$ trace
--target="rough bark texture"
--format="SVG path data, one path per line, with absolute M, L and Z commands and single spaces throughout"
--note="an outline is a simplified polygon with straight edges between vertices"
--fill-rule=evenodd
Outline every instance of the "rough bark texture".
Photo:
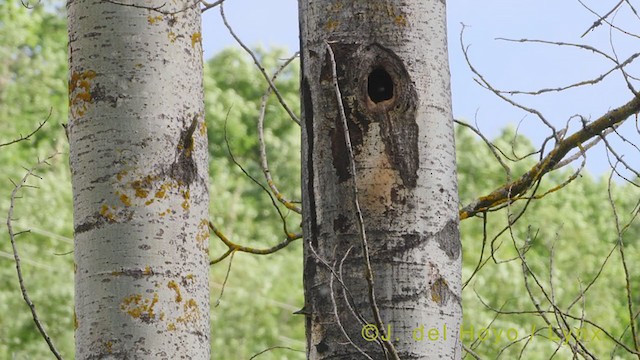
M 203 116 L 202 71 L 202 53 L 198 1 L 138 1 L 118 3 L 99 0 L 71 0 L 67 3 L 69 22 L 69 95 L 70 115 L 68 129 L 74 200 L 75 262 L 76 359 L 116 358 L 121 359 L 209 359 L 208 228 L 207 139 Z
M 375 359 L 385 359 L 380 345 L 364 339 L 376 333 L 364 330 L 346 301 L 353 296 L 351 305 L 370 323 L 374 323 L 367 293 L 363 255 L 354 206 L 352 179 L 342 123 L 334 88 L 331 59 L 326 47 L 327 41 L 334 52 L 338 80 L 356 163 L 356 179 L 374 272 L 375 292 L 386 330 L 391 329 L 390 338 L 402 359 L 459 359 L 461 354 L 459 335 L 462 317 L 461 302 L 461 249 L 458 230 L 458 206 L 454 141 L 446 35 L 445 4 L 444 0 L 364 1 L 322 1 L 302 0 L 299 11 L 301 24 L 303 125 L 303 185 L 305 260 L 304 276 L 307 320 L 308 359 L 365 359 L 363 352 Z M 327 265 L 334 267 L 335 273 L 342 276 L 349 296 L 331 273 Z

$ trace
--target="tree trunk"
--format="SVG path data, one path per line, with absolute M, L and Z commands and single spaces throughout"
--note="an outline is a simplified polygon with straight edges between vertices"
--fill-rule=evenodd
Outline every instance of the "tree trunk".
M 304 282 L 308 359 L 384 359 L 388 348 L 370 339 L 387 335 L 401 359 L 459 359 L 461 355 L 460 329 L 462 320 L 461 299 L 461 249 L 458 230 L 458 204 L 453 123 L 452 119 L 444 0 L 332 1 L 299 1 L 299 14 L 301 23 L 303 128 Z M 366 259 L 355 199 L 361 208 L 372 267 L 375 297 L 384 327 L 378 332 L 362 323 L 376 324 L 367 280 Z M 341 112 L 345 117 L 355 162 L 355 174 L 352 169 Z M 342 110 L 337 100 L 335 82 L 341 92 Z M 354 195 L 354 183 L 359 194 Z
M 145 359 L 209 358 L 208 213 L 208 170 L 206 132 L 203 116 L 202 57 L 199 3 L 188 0 L 174 1 L 137 1 L 69 0 L 67 4 L 69 24 L 69 120 L 68 131 L 73 189 L 75 241 L 75 293 L 76 359 L 114 358 Z

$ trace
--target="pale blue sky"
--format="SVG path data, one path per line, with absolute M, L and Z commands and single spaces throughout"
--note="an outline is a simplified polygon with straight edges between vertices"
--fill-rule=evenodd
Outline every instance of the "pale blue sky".
M 507 124 L 516 124 L 522 120 L 520 130 L 538 145 L 549 133 L 547 128 L 535 117 L 512 107 L 476 84 L 464 60 L 459 43 L 461 22 L 469 26 L 465 32 L 465 42 L 470 45 L 470 56 L 475 65 L 495 87 L 505 90 L 534 90 L 557 87 L 596 77 L 613 67 L 613 63 L 587 51 L 549 45 L 510 43 L 494 40 L 498 37 L 539 39 L 588 44 L 611 54 L 610 32 L 604 25 L 580 38 L 597 18 L 575 0 L 499 0 L 469 1 L 448 1 L 448 24 L 454 117 L 472 122 L 477 112 L 477 123 L 486 135 L 493 137 Z M 226 16 L 239 36 L 250 46 L 285 46 L 293 51 L 298 49 L 297 0 L 226 0 L 225 5 Z M 570 116 L 579 114 L 595 119 L 610 109 L 626 103 L 633 97 L 618 71 L 598 84 L 570 90 L 562 93 L 551 93 L 539 96 L 519 96 L 512 98 L 526 106 L 535 108 L 557 127 L 562 128 Z M 221 22 L 218 9 L 205 13 L 203 34 L 205 57 L 210 57 L 222 48 L 236 45 Z M 640 40 L 614 31 L 611 38 L 621 61 L 640 50 Z M 589 153 L 587 165 L 591 172 L 600 174 L 609 168 L 603 147 L 599 146 Z M 615 18 L 616 24 L 630 31 L 635 31 L 640 21 L 625 7 Z M 618 1 L 582 0 L 600 14 L 608 12 Z M 640 156 L 628 146 L 620 151 L 627 154 L 625 160 L 638 168 Z M 634 123 L 624 125 L 620 130 L 638 141 Z M 630 68 L 638 74 L 640 66 L 633 64 Z M 579 126 L 579 121 L 573 120 L 574 130 Z

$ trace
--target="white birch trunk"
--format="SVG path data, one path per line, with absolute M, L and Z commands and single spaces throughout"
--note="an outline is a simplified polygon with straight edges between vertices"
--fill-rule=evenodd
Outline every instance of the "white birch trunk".
M 208 215 L 208 171 L 206 133 L 203 116 L 201 24 L 198 3 L 190 0 L 168 1 L 139 1 L 69 0 L 67 4 L 69 23 L 69 82 L 70 110 L 68 130 L 74 202 L 75 264 L 76 359 L 116 358 L 141 359 L 209 359 Z
M 356 163 L 356 180 L 373 267 L 376 297 L 383 321 L 391 330 L 390 338 L 402 359 L 459 359 L 461 355 L 461 249 L 458 230 L 458 204 L 454 137 L 450 93 L 450 78 L 447 50 L 445 0 L 331 1 L 301 0 L 299 12 L 301 24 L 303 125 L 303 189 L 305 256 L 305 285 L 308 359 L 361 359 L 365 353 L 375 360 L 385 358 L 379 345 L 364 339 L 375 331 L 362 332 L 363 326 L 349 308 L 344 290 L 328 269 L 327 263 L 340 275 L 353 299 L 352 305 L 370 323 L 374 323 L 369 301 L 361 243 L 354 205 L 353 183 L 333 81 L 331 60 L 325 42 L 329 42 L 335 54 L 338 80 Z

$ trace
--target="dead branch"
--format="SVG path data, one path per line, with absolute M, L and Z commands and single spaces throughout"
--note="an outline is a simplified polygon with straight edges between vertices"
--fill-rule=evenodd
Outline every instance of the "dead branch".
M 10 204 L 6 222 L 10 240 L 12 247 L 20 289 L 24 300 L 31 312 L 35 325 L 44 339 L 53 355 L 59 360 L 63 359 L 62 358 L 39 318 L 34 304 L 30 298 L 25 284 L 21 265 L 21 261 L 15 240 L 16 236 L 25 232 L 15 233 L 12 226 L 15 203 L 17 197 L 17 193 L 22 189 L 28 187 L 33 187 L 26 184 L 27 180 L 31 177 L 41 178 L 33 172 L 43 164 L 49 165 L 48 161 L 59 154 L 56 153 L 40 161 L 40 159 L 35 166 L 28 170 L 22 179 L 18 183 L 14 183 L 14 188 L 11 194 L 10 200 Z

